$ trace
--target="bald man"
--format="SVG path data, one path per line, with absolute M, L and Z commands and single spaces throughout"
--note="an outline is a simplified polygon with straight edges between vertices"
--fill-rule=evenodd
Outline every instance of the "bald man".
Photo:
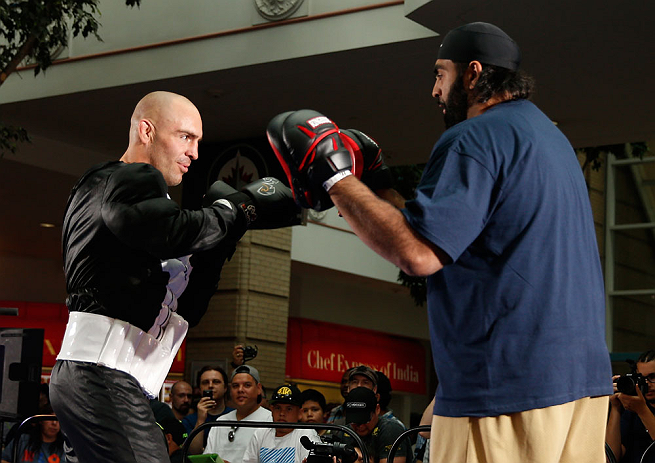
M 170 391 L 171 401 L 171 408 L 176 419 L 180 421 L 189 414 L 193 394 L 193 390 L 190 384 L 184 381 L 178 381 L 173 384 Z
M 247 195 L 218 182 L 205 195 L 205 207 L 199 210 L 183 210 L 167 196 L 167 187 L 179 184 L 192 162 L 198 158 L 198 144 L 203 134 L 201 117 L 195 106 L 182 96 L 166 92 L 155 92 L 145 96 L 137 105 L 131 119 L 129 146 L 119 161 L 106 162 L 88 170 L 75 185 L 69 198 L 63 225 L 63 257 L 68 296 L 69 320 L 57 362 L 52 371 L 50 397 L 64 432 L 71 445 L 66 448 L 69 462 L 168 462 L 167 449 L 147 400 L 157 395 L 189 326 L 198 323 L 216 289 L 223 263 L 234 251 L 237 242 L 256 219 L 260 226 L 268 205 L 281 205 L 282 211 L 292 211 L 284 187 L 267 193 L 270 203 L 247 203 Z M 273 178 L 265 184 L 263 179 L 254 183 L 257 188 L 274 185 Z

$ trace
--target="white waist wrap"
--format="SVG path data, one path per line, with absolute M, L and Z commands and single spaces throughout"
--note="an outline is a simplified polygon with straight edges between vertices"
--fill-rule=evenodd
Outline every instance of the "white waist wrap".
M 69 360 L 94 363 L 128 373 L 138 381 L 145 394 L 151 398 L 156 397 L 159 392 L 188 329 L 188 322 L 174 312 L 170 312 L 170 317 L 159 339 L 124 321 L 100 315 L 82 312 L 70 312 L 68 321 L 58 360 Z

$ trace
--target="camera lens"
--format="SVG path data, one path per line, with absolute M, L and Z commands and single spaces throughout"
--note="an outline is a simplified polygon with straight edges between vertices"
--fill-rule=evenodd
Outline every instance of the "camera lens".
M 634 379 L 630 376 L 622 376 L 617 379 L 616 385 L 617 383 L 617 390 L 622 393 L 629 395 L 636 395 L 635 383 Z

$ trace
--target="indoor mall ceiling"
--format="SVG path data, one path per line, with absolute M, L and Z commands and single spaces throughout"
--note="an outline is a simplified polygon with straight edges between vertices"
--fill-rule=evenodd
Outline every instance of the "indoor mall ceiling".
M 2 122 L 24 126 L 34 141 L 0 161 L 0 253 L 55 259 L 59 254 L 60 228 L 44 229 L 37 227 L 41 221 L 60 225 L 67 195 L 76 177 L 96 162 L 119 158 L 126 147 L 129 118 L 135 103 L 146 93 L 160 88 L 184 94 L 197 105 L 203 117 L 206 143 L 261 137 L 270 118 L 283 110 L 313 108 L 333 118 L 342 128 L 355 127 L 375 137 L 386 153 L 390 165 L 426 162 L 432 145 L 444 129 L 438 107 L 430 95 L 433 79 L 433 67 L 440 38 L 437 37 L 168 79 L 0 105 Z M 523 52 L 523 68 L 538 81 L 534 100 L 569 138 L 574 146 L 583 147 L 655 139 L 655 120 L 652 116 L 655 61 L 652 27 L 655 3 L 642 0 L 628 2 L 566 1 L 464 0 L 450 4 L 434 0 L 412 14 L 410 18 L 441 33 L 466 22 L 482 20 L 500 25 L 519 43 Z

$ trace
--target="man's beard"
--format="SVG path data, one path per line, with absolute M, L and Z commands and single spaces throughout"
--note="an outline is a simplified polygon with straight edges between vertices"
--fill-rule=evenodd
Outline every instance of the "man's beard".
M 463 80 L 463 75 L 458 75 L 453 84 L 447 97 L 447 100 L 443 104 L 445 111 L 444 118 L 445 126 L 447 129 L 467 119 L 467 115 L 469 107 L 468 99 L 468 95 L 464 89 Z
M 185 404 L 180 406 L 177 409 L 178 412 L 184 415 L 185 415 L 189 412 L 190 408 L 190 405 Z

